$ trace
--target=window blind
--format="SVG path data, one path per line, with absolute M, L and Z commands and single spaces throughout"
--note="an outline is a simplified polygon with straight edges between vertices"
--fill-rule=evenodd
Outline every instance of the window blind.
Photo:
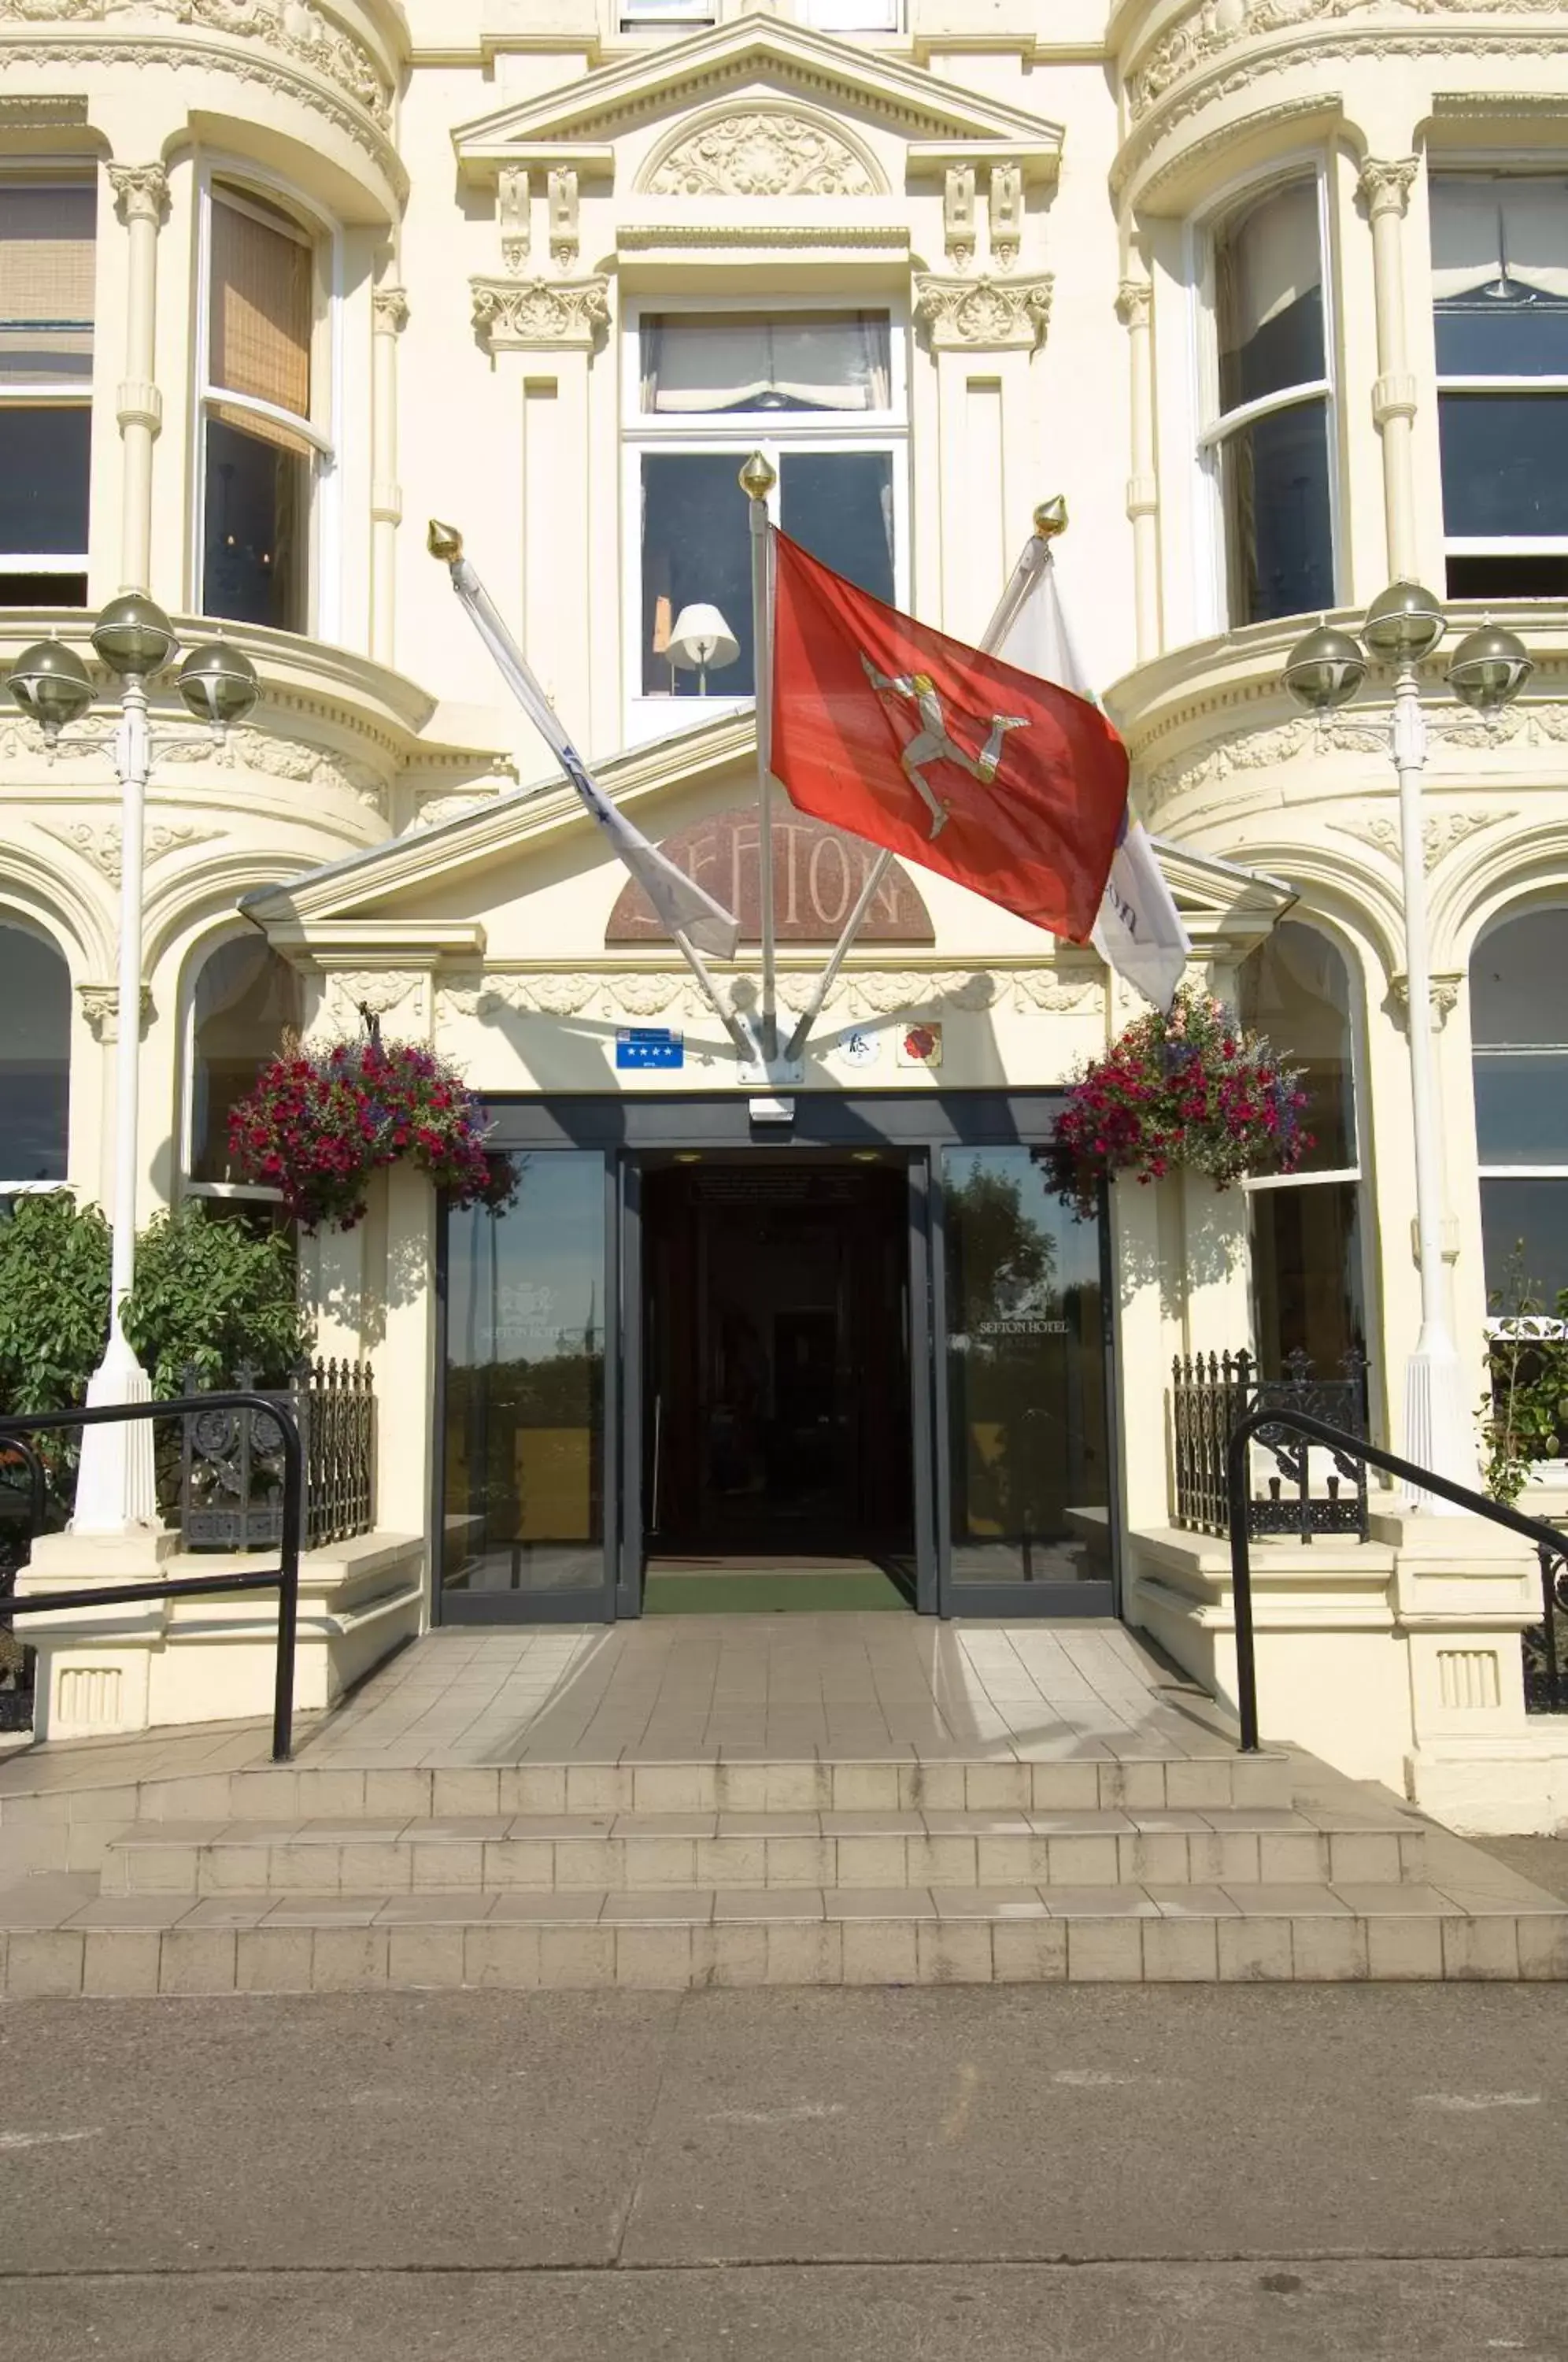
M 1467 175 L 1434 175 L 1430 190 L 1433 293 L 1439 303 L 1485 288 L 1504 288 L 1509 283 L 1560 298 L 1568 297 L 1568 181 L 1560 178 Z
M 93 184 L 52 185 L 0 182 L 0 383 L 85 386 L 92 371 L 96 197 Z
M 312 257 L 305 246 L 216 197 L 212 207 L 210 381 L 218 398 L 215 414 L 241 431 L 302 452 L 313 448 L 307 438 L 291 434 L 284 425 L 221 401 L 223 392 L 248 396 L 308 420 L 311 402 Z
M 889 330 L 886 315 L 856 313 L 780 315 L 777 320 L 742 315 L 668 315 L 645 321 L 642 337 L 643 409 L 647 412 L 690 414 L 754 408 L 884 411 L 890 403 Z

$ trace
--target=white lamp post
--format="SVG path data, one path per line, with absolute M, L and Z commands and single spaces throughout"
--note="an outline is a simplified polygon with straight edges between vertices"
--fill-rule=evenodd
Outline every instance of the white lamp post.
M 1475 1451 L 1462 1369 L 1449 1326 L 1443 1289 L 1441 1157 L 1431 1032 L 1428 915 L 1421 802 L 1427 734 L 1417 668 L 1446 630 L 1447 619 L 1434 596 L 1413 581 L 1401 579 L 1375 600 L 1363 626 L 1366 647 L 1396 668 L 1390 748 L 1398 780 L 1416 1194 L 1416 1235 L 1420 1274 L 1421 1320 L 1418 1341 L 1407 1364 L 1404 1449 L 1407 1459 L 1466 1483 L 1474 1481 Z M 1496 713 L 1516 696 L 1535 667 L 1515 635 L 1487 624 L 1463 640 L 1449 667 L 1449 684 L 1464 702 L 1484 714 Z M 1286 664 L 1285 681 L 1296 700 L 1315 712 L 1329 711 L 1353 697 L 1366 676 L 1367 656 L 1352 635 L 1324 625 L 1297 644 Z M 1432 1496 L 1417 1494 L 1418 1504 L 1440 1512 L 1449 1507 Z
M 88 1405 L 150 1400 L 150 1384 L 123 1330 L 123 1309 L 134 1280 L 137 1198 L 145 794 L 151 758 L 163 744 L 188 743 L 190 733 L 154 736 L 149 725 L 148 682 L 169 666 L 179 648 L 172 625 L 149 598 L 133 591 L 106 606 L 91 635 L 96 655 L 120 680 L 120 719 L 110 738 L 94 733 L 85 743 L 110 745 L 120 785 L 122 829 L 115 1161 L 112 1216 L 111 1321 L 106 1352 L 88 1385 Z M 157 1520 L 151 1423 L 141 1420 L 90 1426 L 83 1434 L 72 1530 L 82 1534 L 121 1535 Z M 51 641 L 32 646 L 18 658 L 6 685 L 16 702 L 40 725 L 50 746 L 85 712 L 94 694 L 85 668 L 71 647 Z M 228 726 L 250 710 L 259 690 L 255 669 L 242 652 L 217 642 L 193 650 L 181 668 L 178 684 L 182 701 L 220 744 Z

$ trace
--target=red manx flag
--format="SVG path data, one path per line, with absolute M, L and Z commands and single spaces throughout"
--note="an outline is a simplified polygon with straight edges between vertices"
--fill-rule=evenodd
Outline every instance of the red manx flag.
M 1078 942 L 1088 940 L 1098 915 L 1127 800 L 1129 760 L 1118 734 L 1092 703 L 940 634 L 861 591 L 777 533 L 771 767 L 798 808 L 950 877 L 1043 928 Z

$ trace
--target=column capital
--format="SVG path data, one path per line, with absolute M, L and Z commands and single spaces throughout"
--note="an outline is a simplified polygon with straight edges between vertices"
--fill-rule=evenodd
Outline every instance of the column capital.
M 110 162 L 105 168 L 116 195 L 117 208 L 127 223 L 138 219 L 149 220 L 157 225 L 161 221 L 168 196 L 168 175 L 162 164 L 127 165 Z
M 1409 195 L 1419 170 L 1419 159 L 1413 155 L 1392 160 L 1367 159 L 1361 167 L 1357 184 L 1358 192 L 1365 203 L 1370 219 L 1390 213 L 1403 217 L 1408 209 Z
M 1153 285 L 1148 281 L 1128 278 L 1119 283 L 1116 299 L 1117 315 L 1122 325 L 1130 330 L 1146 328 L 1151 323 Z
M 373 288 L 371 297 L 374 331 L 382 335 L 395 336 L 405 326 L 409 316 L 409 306 L 405 291 L 399 283 L 383 283 Z

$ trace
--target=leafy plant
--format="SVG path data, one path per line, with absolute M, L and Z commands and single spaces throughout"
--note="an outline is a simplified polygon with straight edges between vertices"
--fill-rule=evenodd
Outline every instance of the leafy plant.
M 1264 1036 L 1247 1032 L 1220 1000 L 1183 986 L 1167 1014 L 1153 1010 L 1128 1027 L 1106 1056 L 1090 1064 L 1078 1079 L 1056 1124 L 1048 1163 L 1055 1187 L 1082 1218 L 1095 1216 L 1101 1180 L 1120 1172 L 1132 1171 L 1144 1185 L 1182 1165 L 1206 1173 L 1221 1188 L 1245 1177 L 1292 1173 L 1313 1141 L 1300 1122 L 1307 1095 L 1298 1087 L 1299 1071 L 1284 1065 Z
M 1560 1291 L 1550 1313 L 1539 1287 L 1526 1277 L 1522 1241 L 1511 1257 L 1503 1286 L 1488 1300 L 1496 1324 L 1487 1341 L 1488 1385 L 1480 1406 L 1486 1490 L 1496 1499 L 1511 1506 L 1526 1487 L 1534 1462 L 1561 1456 L 1568 1440 L 1568 1290 Z
M 14 1413 L 62 1409 L 82 1402 L 88 1378 L 100 1359 L 107 1338 L 110 1266 L 110 1228 L 97 1206 L 79 1206 L 68 1191 L 18 1197 L 9 1220 L 0 1222 L 0 1410 Z
M 239 1177 L 281 1189 L 288 1213 L 313 1233 L 325 1222 L 347 1231 L 363 1218 L 369 1182 L 375 1172 L 406 1156 L 462 1205 L 505 1206 L 516 1192 L 516 1175 L 510 1159 L 487 1154 L 482 1109 L 450 1061 L 414 1043 L 385 1043 L 374 1037 L 310 1052 L 294 1039 L 260 1072 L 251 1091 L 232 1109 L 229 1125 L 229 1156 Z

